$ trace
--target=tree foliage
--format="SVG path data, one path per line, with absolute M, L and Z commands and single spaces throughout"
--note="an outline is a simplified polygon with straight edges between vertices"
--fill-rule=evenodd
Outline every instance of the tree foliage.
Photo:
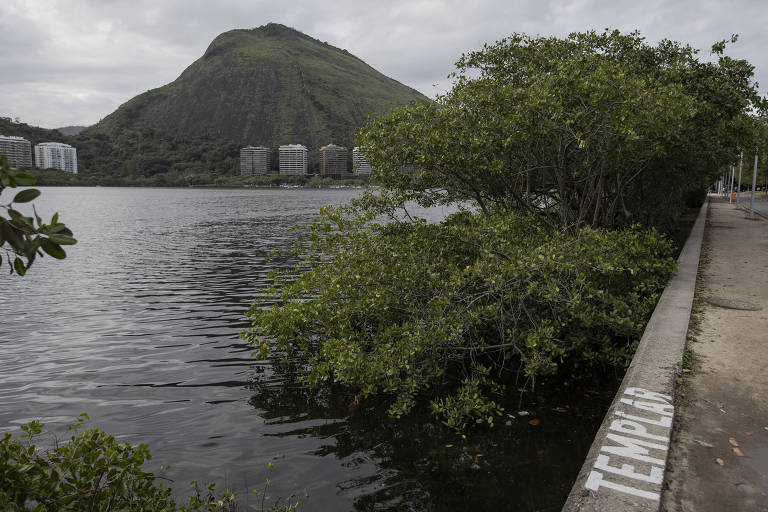
M 132 445 L 118 441 L 113 436 L 98 429 L 79 430 L 88 414 L 83 414 L 70 428 L 72 436 L 64 442 L 56 440 L 51 447 L 41 448 L 35 444 L 43 432 L 44 425 L 35 420 L 21 427 L 23 432 L 17 440 L 8 432 L 0 440 L 0 503 L 4 512 L 28 511 L 43 512 L 121 511 L 128 512 L 225 512 L 237 510 L 236 496 L 227 490 L 217 494 L 214 483 L 202 488 L 195 482 L 190 482 L 195 492 L 180 503 L 172 497 L 171 489 L 163 487 L 154 474 L 144 470 L 143 465 L 152 458 L 146 444 Z M 288 512 L 297 510 L 300 504 L 292 497 L 287 500 L 278 500 L 271 506 L 265 505 L 265 494 L 269 484 L 268 479 L 263 493 L 257 490 L 253 495 L 260 499 L 254 509 L 262 512 L 266 510 Z
M 0 216 L 0 247 L 3 251 L 11 273 L 16 273 L 23 276 L 38 256 L 46 254 L 58 260 L 67 257 L 62 245 L 72 245 L 76 243 L 72 233 L 63 223 L 59 222 L 57 212 L 53 215 L 50 222 L 46 224 L 37 213 L 33 205 L 34 217 L 26 216 L 14 207 L 14 203 L 18 204 L 31 202 L 40 195 L 39 189 L 26 189 L 17 193 L 9 203 L 0 205 L 5 214 Z M 0 195 L 7 188 L 14 188 L 20 185 L 35 185 L 36 178 L 22 169 L 11 169 L 5 156 L 0 155 Z M 2 255 L 0 255 L 0 265 L 2 262 Z
M 654 229 L 640 229 L 640 223 L 665 228 L 674 223 L 676 211 L 703 194 L 720 166 L 737 158 L 737 147 L 755 140 L 749 109 L 761 108 L 748 63 L 722 56 L 725 43 L 717 44 L 718 62 L 699 62 L 693 49 L 666 40 L 651 47 L 637 34 L 587 32 L 562 39 L 516 35 L 461 58 L 453 89 L 436 102 L 404 107 L 372 121 L 360 133 L 360 145 L 383 189 L 379 195 L 367 194 L 347 207 L 324 210 L 297 247 L 298 266 L 278 277 L 272 296 L 262 296 L 249 311 L 254 327 L 245 335 L 265 355 L 273 349 L 301 362 L 309 384 L 346 383 L 363 398 L 377 393 L 391 397 L 390 413 L 400 417 L 425 399 L 446 424 L 460 430 L 473 423 L 492 423 L 509 391 L 530 388 L 537 378 L 555 374 L 571 376 L 607 367 L 622 369 L 629 363 L 647 320 L 674 267 L 672 242 Z M 424 206 L 442 204 L 459 205 L 463 210 L 434 225 L 407 215 L 409 200 Z
M 397 110 L 370 123 L 360 134 L 360 147 L 377 172 L 376 178 L 387 187 L 408 191 L 408 196 L 424 204 L 469 200 L 485 212 L 514 211 L 539 214 L 548 224 L 575 232 L 585 226 L 622 227 L 638 222 L 648 225 L 667 225 L 679 207 L 710 184 L 720 167 L 737 159 L 737 147 L 749 144 L 753 137 L 747 114 L 763 105 L 752 79 L 752 65 L 723 55 L 724 42 L 717 44 L 718 62 L 700 62 L 693 48 L 665 40 L 650 47 L 637 33 L 575 33 L 564 39 L 515 35 L 460 58 L 453 88 L 435 104 L 425 103 Z
M 450 426 L 462 428 L 470 421 L 493 422 L 493 416 L 501 410 L 502 383 L 517 381 L 520 387 L 533 383 L 537 377 L 555 374 L 561 366 L 583 369 L 603 365 L 622 366 L 628 363 L 645 321 L 674 266 L 671 243 L 654 231 L 631 230 L 615 231 L 584 229 L 578 239 L 550 228 L 535 218 L 514 215 L 485 217 L 468 212 L 457 213 L 436 226 L 420 220 L 385 224 L 369 223 L 370 216 L 350 214 L 352 210 L 327 208 L 310 230 L 297 272 L 284 275 L 273 293 L 256 302 L 250 313 L 254 326 L 248 336 L 265 353 L 274 349 L 307 362 L 309 384 L 340 382 L 359 390 L 361 398 L 380 393 L 392 394 L 391 414 L 398 416 L 408 413 L 426 391 L 432 398 L 432 407 Z

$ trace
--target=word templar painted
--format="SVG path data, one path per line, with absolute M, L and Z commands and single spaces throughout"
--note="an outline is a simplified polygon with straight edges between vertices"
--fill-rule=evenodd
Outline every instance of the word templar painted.
M 617 407 L 603 445 L 585 484 L 586 488 L 595 491 L 605 488 L 634 496 L 656 501 L 660 500 L 660 487 L 663 479 L 674 410 L 671 396 L 635 387 L 625 389 L 620 403 L 629 407 Z

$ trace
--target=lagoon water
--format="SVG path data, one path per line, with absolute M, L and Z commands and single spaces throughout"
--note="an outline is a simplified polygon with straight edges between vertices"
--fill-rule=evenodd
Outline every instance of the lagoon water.
M 80 241 L 62 262 L 47 257 L 37 261 L 27 276 L 0 275 L 0 430 L 17 432 L 21 424 L 37 418 L 60 437 L 82 411 L 91 416 L 88 426 L 101 428 L 129 443 L 147 442 L 153 454 L 151 470 L 167 464 L 172 468 L 162 473 L 176 493 L 184 494 L 189 480 L 212 481 L 240 490 L 262 488 L 271 461 L 271 501 L 296 493 L 307 510 L 560 510 L 605 409 L 605 399 L 579 395 L 555 410 L 532 404 L 531 415 L 503 417 L 499 427 L 460 438 L 422 414 L 398 423 L 385 417 L 374 402 L 349 412 L 347 395 L 332 392 L 313 394 L 292 382 L 268 361 L 256 361 L 238 334 L 249 325 L 243 316 L 253 297 L 268 284 L 267 273 L 281 260 L 265 263 L 265 254 L 290 245 L 295 236 L 291 227 L 309 222 L 322 205 L 344 203 L 359 192 L 350 190 L 265 189 L 247 190 L 211 189 L 45 188 L 35 206 L 46 219 L 56 210 Z M 240 503 L 253 504 L 255 499 L 244 493 Z

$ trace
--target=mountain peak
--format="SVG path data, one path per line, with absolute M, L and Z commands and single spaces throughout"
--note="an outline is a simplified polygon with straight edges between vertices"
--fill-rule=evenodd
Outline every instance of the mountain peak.
M 313 38 L 295 29 L 276 23 L 270 23 L 257 28 L 229 30 L 216 37 L 201 57 L 193 63 L 173 82 L 133 98 L 96 126 L 94 130 L 114 133 L 129 129 L 151 128 L 161 133 L 213 136 L 228 139 L 239 144 L 272 146 L 291 143 L 300 143 L 316 149 L 323 141 L 334 140 L 348 146 L 352 146 L 355 129 L 363 124 L 367 116 L 383 114 L 392 108 L 426 98 L 418 92 L 382 74 L 348 52 Z
M 267 35 L 280 37 L 301 36 L 313 39 L 293 27 L 289 27 L 279 23 L 271 22 L 250 30 L 262 32 Z

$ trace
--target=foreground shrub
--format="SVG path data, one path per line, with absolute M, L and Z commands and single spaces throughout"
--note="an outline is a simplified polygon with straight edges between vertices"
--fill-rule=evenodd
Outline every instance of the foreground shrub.
M 215 486 L 211 483 L 203 490 L 193 481 L 194 494 L 179 504 L 171 497 L 171 490 L 156 482 L 155 475 L 142 469 L 143 464 L 152 457 L 145 443 L 135 446 L 119 442 L 112 436 L 98 429 L 78 431 L 85 414 L 70 429 L 74 432 L 70 439 L 63 443 L 55 442 L 53 448 L 39 449 L 33 442 L 42 433 L 43 425 L 36 420 L 21 427 L 24 433 L 16 440 L 7 432 L 0 442 L 0 508 L 3 512 L 20 511 L 52 512 L 57 511 L 110 511 L 153 512 L 236 511 L 235 495 L 228 491 L 216 495 Z M 295 511 L 299 503 L 286 503 L 274 505 L 269 510 Z M 266 510 L 263 498 L 256 510 Z M 264 497 L 265 493 L 255 492 L 257 496 Z
M 312 386 L 333 382 L 349 385 L 363 398 L 375 394 L 391 395 L 390 413 L 395 416 L 406 414 L 422 399 L 429 399 L 434 412 L 449 426 L 460 429 L 471 423 L 490 423 L 501 410 L 505 386 L 530 389 L 539 377 L 556 374 L 573 375 L 598 367 L 627 365 L 647 319 L 674 266 L 672 243 L 654 230 L 629 229 L 618 231 L 584 228 L 577 237 L 550 228 L 534 216 L 487 216 L 466 212 L 455 214 L 437 226 L 418 220 L 380 225 L 368 222 L 369 217 L 344 215 L 350 210 L 326 208 L 307 236 L 304 257 L 296 270 L 279 277 L 273 296 L 257 300 L 249 312 L 254 327 L 245 336 L 259 348 L 261 358 L 273 349 L 305 363 L 305 378 Z

